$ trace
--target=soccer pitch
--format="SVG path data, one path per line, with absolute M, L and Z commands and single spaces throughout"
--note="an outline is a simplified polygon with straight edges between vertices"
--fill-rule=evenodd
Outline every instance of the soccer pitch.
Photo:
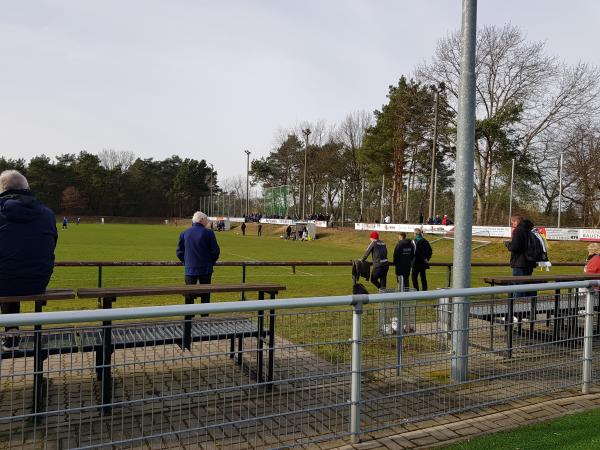
M 159 225 L 83 224 L 78 226 L 73 224 L 66 230 L 60 230 L 56 254 L 56 261 L 176 261 L 175 251 L 179 234 L 185 227 Z M 256 224 L 250 224 L 244 237 L 237 227 L 227 232 L 216 233 L 221 250 L 220 261 L 348 261 L 361 257 L 369 242 L 368 232 L 319 230 L 320 239 L 310 242 L 288 241 L 280 238 L 285 227 L 264 225 L 262 237 L 257 236 Z M 247 267 L 247 282 L 270 282 L 284 284 L 288 289 L 278 297 L 321 296 L 351 294 L 351 267 L 297 267 L 294 275 L 290 267 Z M 183 267 L 103 267 L 103 286 L 175 285 L 183 283 Z M 49 287 L 77 288 L 97 286 L 98 269 L 94 267 L 56 267 Z M 552 243 L 551 256 L 554 261 L 581 261 L 585 254 L 585 243 Z M 508 261 L 508 253 L 499 240 L 474 252 L 474 261 Z M 179 303 L 182 298 L 148 297 L 119 299 L 114 307 L 145 306 Z M 242 271 L 240 267 L 216 267 L 212 283 L 240 283 Z M 433 243 L 434 254 L 432 262 L 452 261 L 453 240 L 443 240 Z M 69 309 L 93 309 L 98 306 L 92 300 L 75 300 L 71 302 L 50 302 L 44 310 Z M 482 277 L 493 275 L 510 275 L 510 269 L 503 267 L 474 268 L 472 278 L 474 286 L 483 285 Z M 447 274 L 445 267 L 434 267 L 427 272 L 431 290 L 445 287 Z M 381 237 L 387 243 L 390 259 L 397 239 L 396 233 L 382 233 Z M 581 268 L 552 268 L 554 273 L 579 273 Z M 237 300 L 230 294 L 213 296 L 215 300 Z M 388 287 L 395 285 L 393 268 L 389 268 Z M 369 282 L 361 280 L 372 293 L 376 290 Z M 436 236 L 427 236 L 432 242 Z M 24 304 L 24 311 L 30 307 Z

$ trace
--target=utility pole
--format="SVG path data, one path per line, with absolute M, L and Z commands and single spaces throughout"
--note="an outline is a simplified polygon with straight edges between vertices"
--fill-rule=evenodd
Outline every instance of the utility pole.
M 434 86 L 431 87 L 434 89 L 434 123 L 433 138 L 431 158 L 430 190 L 429 207 L 429 217 L 432 218 L 435 212 L 434 199 L 435 193 L 434 193 L 436 158 L 437 143 L 438 125 L 438 112 L 439 94 L 439 90 Z
M 562 183 L 563 173 L 563 154 L 562 150 L 560 154 L 559 169 L 559 190 L 558 207 L 558 211 L 557 226 L 559 229 L 561 225 L 561 221 L 562 199 L 562 189 L 563 181 Z
M 248 217 L 249 213 L 249 157 L 251 153 L 247 148 L 244 152 L 246 154 L 247 158 L 247 170 L 246 191 L 246 217 Z
M 364 179 L 362 179 L 361 190 L 360 210 L 360 215 L 361 221 L 364 221 L 363 211 L 364 203 L 364 192 L 365 184 Z
M 475 64 L 477 13 L 477 0 L 463 0 L 460 74 L 458 105 L 456 178 L 455 195 L 455 228 L 453 274 L 453 288 L 471 288 L 471 271 L 474 169 L 475 127 L 476 104 L 475 91 Z M 455 297 L 453 301 L 451 379 L 456 382 L 468 381 L 468 359 L 469 317 L 470 299 L 466 297 Z
M 304 133 L 305 141 L 304 164 L 303 178 L 302 201 L 302 220 L 305 220 L 306 216 L 305 215 L 306 187 L 307 163 L 307 154 L 309 134 L 310 135 L 312 131 L 308 128 L 302 130 L 303 135 Z
M 384 200 L 385 178 L 385 175 L 383 175 L 382 178 L 381 198 L 380 203 L 380 223 L 383 223 Z
M 434 194 L 433 201 L 433 207 L 434 215 L 436 210 L 437 204 L 436 206 L 437 194 L 437 185 L 438 173 L 437 169 L 435 169 L 434 174 L 434 179 L 433 190 Z
M 342 228 L 344 227 L 345 219 L 345 180 L 342 180 L 342 210 L 341 214 L 342 224 Z
M 511 225 L 512 212 L 513 192 L 514 177 L 515 163 L 515 159 L 512 159 L 511 175 L 510 182 L 510 187 L 509 206 L 509 210 L 508 223 L 510 227 Z
M 213 175 L 214 169 L 213 164 L 210 164 L 211 169 L 210 176 L 210 204 L 208 210 L 209 208 L 209 216 L 213 217 Z

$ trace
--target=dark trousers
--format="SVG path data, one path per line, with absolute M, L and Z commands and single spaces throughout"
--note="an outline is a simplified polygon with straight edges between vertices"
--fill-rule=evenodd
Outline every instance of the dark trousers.
M 210 284 L 211 280 L 212 274 L 204 275 L 191 276 L 185 275 L 185 285 L 202 284 Z M 200 294 L 201 303 L 210 303 L 210 294 Z M 208 316 L 208 314 L 203 314 L 200 316 L 204 317 Z
M 402 283 L 403 291 L 407 291 L 409 288 L 410 268 L 408 270 L 398 271 L 397 272 L 397 278 L 402 277 Z
M 378 289 L 382 288 L 385 289 L 386 287 L 387 275 L 389 268 L 388 264 L 380 266 L 374 267 L 371 274 L 371 281 Z
M 532 275 L 534 268 L 512 268 L 512 275 L 515 276 L 528 276 Z M 537 295 L 537 293 L 535 292 L 520 292 L 522 293 L 518 293 L 514 296 L 519 297 L 533 297 Z M 511 297 L 513 297 L 512 294 Z
M 419 291 L 418 277 L 420 276 L 421 280 L 422 290 L 426 291 L 428 288 L 427 280 L 426 275 L 426 270 L 423 266 L 423 268 L 414 268 L 413 266 L 412 273 L 412 283 L 414 288 L 418 291 Z

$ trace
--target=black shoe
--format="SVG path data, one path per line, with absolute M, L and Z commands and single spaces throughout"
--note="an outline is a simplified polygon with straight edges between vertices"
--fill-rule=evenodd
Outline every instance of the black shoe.
M 9 351 L 13 351 L 18 349 L 20 344 L 21 339 L 20 336 L 14 335 L 13 336 L 9 336 L 3 339 L 2 342 L 2 351 L 8 352 Z

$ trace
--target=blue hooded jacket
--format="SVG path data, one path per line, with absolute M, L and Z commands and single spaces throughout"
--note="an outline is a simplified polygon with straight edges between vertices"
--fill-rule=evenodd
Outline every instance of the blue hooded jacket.
M 185 276 L 195 276 L 212 274 L 214 265 L 218 259 L 220 253 L 220 249 L 217 243 L 215 235 L 213 231 L 198 223 L 193 223 L 191 227 L 181 233 L 176 253 L 177 257 L 185 264 Z
M 53 272 L 55 256 L 54 252 L 58 236 L 56 227 L 55 216 L 51 210 L 39 202 L 29 190 L 8 190 L 0 194 L 0 295 L 26 295 L 44 292 Z

